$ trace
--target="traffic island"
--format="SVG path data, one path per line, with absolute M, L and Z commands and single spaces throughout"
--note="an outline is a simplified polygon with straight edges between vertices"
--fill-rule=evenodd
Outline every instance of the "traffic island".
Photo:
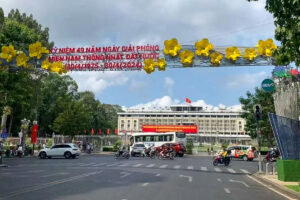
M 300 160 L 277 160 L 276 164 L 277 166 L 278 180 L 286 182 L 300 182 Z

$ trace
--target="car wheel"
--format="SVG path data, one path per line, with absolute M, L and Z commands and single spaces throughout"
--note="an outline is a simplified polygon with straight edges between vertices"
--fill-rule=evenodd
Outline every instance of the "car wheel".
M 48 155 L 44 152 L 41 152 L 39 155 L 39 156 L 41 159 L 45 159 L 47 156 Z
M 53 157 L 49 156 L 46 158 L 50 159 Z
M 72 158 L 75 159 L 76 157 L 76 155 L 72 155 Z
M 70 159 L 72 155 L 70 152 L 65 152 L 64 156 L 66 159 Z
M 243 159 L 245 161 L 249 160 L 248 159 L 247 156 L 244 156 Z

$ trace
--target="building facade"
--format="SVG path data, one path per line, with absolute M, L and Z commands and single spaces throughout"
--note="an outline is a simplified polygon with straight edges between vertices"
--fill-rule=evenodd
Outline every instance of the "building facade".
M 142 132 L 143 125 L 197 125 L 198 129 L 197 133 L 187 134 L 196 138 L 202 143 L 221 143 L 225 142 L 246 144 L 251 141 L 250 136 L 244 131 L 245 125 L 245 120 L 241 116 L 241 111 L 238 111 L 229 109 L 207 110 L 200 106 L 179 105 L 175 105 L 163 109 L 159 108 L 155 109 L 129 109 L 124 112 L 118 114 L 118 129 L 120 134 L 125 133 L 129 134 L 133 132 Z

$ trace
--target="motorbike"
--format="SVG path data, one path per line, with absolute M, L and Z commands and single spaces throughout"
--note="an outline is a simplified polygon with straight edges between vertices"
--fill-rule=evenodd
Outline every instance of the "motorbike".
M 172 160 L 173 160 L 175 156 L 175 152 L 173 150 L 165 151 L 163 150 L 159 152 L 158 157 L 159 159 L 163 159 L 168 158 Z
M 227 157 L 216 156 L 213 160 L 213 165 L 216 166 L 219 164 L 225 164 L 223 165 L 228 166 L 230 163 L 230 157 L 226 156 Z
M 278 157 L 277 153 L 274 152 L 272 155 L 270 151 L 269 151 L 266 156 L 263 160 L 264 163 L 271 162 L 276 162 L 276 161 Z
M 115 158 L 124 158 L 129 159 L 130 156 L 128 151 L 124 150 L 122 151 L 118 150 L 115 154 Z

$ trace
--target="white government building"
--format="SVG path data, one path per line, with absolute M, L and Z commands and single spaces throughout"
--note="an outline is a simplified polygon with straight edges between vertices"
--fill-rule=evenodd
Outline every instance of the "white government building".
M 201 143 L 209 143 L 214 142 L 221 143 L 225 142 L 245 144 L 251 141 L 251 137 L 244 132 L 245 120 L 241 116 L 242 109 L 226 108 L 208 109 L 201 106 L 181 105 L 173 105 L 173 106 L 161 108 L 148 108 L 128 109 L 124 112 L 118 113 L 118 130 L 121 135 L 125 132 L 129 135 L 132 133 L 142 132 L 143 125 L 197 125 L 198 129 L 198 133 L 186 134 L 190 137 L 192 136 Z

